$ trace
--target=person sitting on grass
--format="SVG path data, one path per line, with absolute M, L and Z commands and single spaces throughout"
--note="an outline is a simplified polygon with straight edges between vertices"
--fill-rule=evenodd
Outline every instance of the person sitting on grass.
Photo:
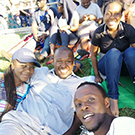
M 134 135 L 135 133 L 135 120 L 134 118 L 126 117 L 115 117 L 112 113 L 110 109 L 110 101 L 105 90 L 99 85 L 95 83 L 85 82 L 78 86 L 76 93 L 75 91 L 74 101 L 76 113 L 78 117 L 84 126 L 83 133 L 82 135 L 125 135 Z
M 0 73 L 0 122 L 2 117 L 2 116 L 9 111 L 16 108 L 18 104 L 26 95 L 29 89 L 29 82 L 30 78 L 33 74 L 34 72 L 35 66 L 40 67 L 40 64 L 36 62 L 36 60 L 34 56 L 33 52 L 28 49 L 24 48 L 17 50 L 12 56 L 11 63 L 6 72 L 4 73 Z
M 79 17 L 79 23 L 78 36 L 80 37 L 80 41 L 81 49 L 85 49 L 84 50 L 90 51 L 89 39 L 89 35 L 90 35 L 92 39 L 93 35 L 93 34 L 96 29 L 98 26 L 98 24 L 102 23 L 103 17 L 103 16 L 99 7 L 96 3 L 91 2 L 91 0 L 81 0 L 81 4 L 76 8 L 77 13 L 78 11 Z
M 51 55 L 49 61 L 46 63 L 47 65 L 52 63 L 53 61 L 54 54 L 55 48 L 55 46 L 57 43 L 63 46 L 63 45 L 67 46 L 70 45 L 74 45 L 78 40 L 78 36 L 76 34 L 77 29 L 78 31 L 79 25 L 79 16 L 77 12 L 75 11 L 74 11 L 77 6 L 76 5 L 72 0 L 59 0 L 58 3 L 58 12 L 59 12 L 55 18 L 54 22 L 51 29 L 50 36 L 50 47 Z
M 37 0 L 36 3 L 38 7 L 38 9 L 36 9 L 32 16 L 32 31 L 34 38 L 36 42 L 36 48 L 35 55 L 38 61 L 43 62 L 44 62 L 45 58 L 50 54 L 49 37 L 49 35 L 50 29 L 53 23 L 56 11 L 51 7 L 49 9 L 46 4 L 46 0 Z M 40 53 L 40 51 L 41 47 L 42 49 Z
M 134 59 L 135 61 L 135 29 L 129 24 L 120 21 L 122 16 L 123 8 L 123 4 L 118 1 L 114 1 L 112 2 L 107 2 L 104 7 L 103 12 L 105 23 L 105 24 L 97 28 L 92 39 L 91 52 L 91 59 L 95 75 L 95 82 L 99 82 L 102 83 L 103 79 L 102 80 L 101 74 L 106 76 L 108 92 L 108 94 L 110 98 L 111 104 L 110 108 L 114 116 L 118 116 L 119 115 L 118 102 L 119 95 L 118 86 L 120 74 L 122 75 L 121 70 L 122 72 L 122 65 L 125 64 L 127 69 L 127 73 L 128 71 L 132 80 L 133 80 L 135 76 Z M 98 62 L 97 61 L 97 57 L 99 49 L 100 49 L 100 54 L 102 54 Z
M 34 73 L 32 77 L 31 78 L 30 89 L 28 94 L 26 98 L 18 106 L 17 110 L 13 110 L 7 113 L 3 116 L 2 121 L 0 124 L 0 134 L 3 135 L 44 135 L 63 135 L 61 134 L 68 135 L 74 135 L 80 124 L 80 121 L 79 121 L 74 113 L 74 108 L 73 99 L 75 91 L 78 85 L 82 82 L 84 82 L 84 80 L 77 76 L 73 73 L 74 57 L 73 53 L 71 49 L 65 46 L 62 46 L 55 51 L 54 58 L 54 69 L 50 70 L 46 67 L 36 68 Z

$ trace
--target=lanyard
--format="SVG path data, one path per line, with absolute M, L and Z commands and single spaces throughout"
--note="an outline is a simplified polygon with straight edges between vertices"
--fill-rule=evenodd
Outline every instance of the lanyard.
M 23 100 L 25 99 L 27 94 L 29 93 L 30 86 L 31 85 L 27 84 L 27 91 L 26 92 L 20 100 L 18 104 L 22 101 Z M 18 106 L 19 105 L 17 105 L 15 109 L 16 110 Z

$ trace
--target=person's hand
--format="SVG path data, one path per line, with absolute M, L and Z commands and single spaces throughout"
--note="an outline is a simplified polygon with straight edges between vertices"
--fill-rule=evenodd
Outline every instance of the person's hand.
M 88 16 L 87 15 L 83 15 L 82 19 L 83 21 L 87 21 L 88 20 Z
M 98 76 L 95 76 L 95 82 L 98 83 L 102 83 L 103 80 L 101 76 L 100 75 L 96 75 Z
M 98 18 L 94 15 L 91 14 L 86 16 L 89 18 L 87 19 L 91 21 L 93 20 L 96 21 L 97 19 Z
M 39 42 L 39 37 L 40 36 L 36 35 L 34 37 L 37 42 Z
M 42 40 L 43 43 L 44 41 L 48 36 L 45 32 L 44 35 L 43 33 L 40 37 L 39 35 L 38 41 Z
M 61 32 L 68 30 L 68 25 L 64 25 L 66 26 L 62 26 L 60 29 L 60 33 Z

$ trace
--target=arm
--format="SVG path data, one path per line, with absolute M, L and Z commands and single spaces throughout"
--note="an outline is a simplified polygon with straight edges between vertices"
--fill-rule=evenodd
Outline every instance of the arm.
M 72 125 L 70 129 L 65 133 L 62 135 L 75 135 L 75 133 L 78 129 L 81 124 L 81 122 L 77 116 L 75 112 L 74 116 L 74 120 Z
M 53 25 L 54 19 L 54 14 L 52 10 L 50 8 L 48 11 L 49 16 L 50 14 L 51 20 L 51 25 Z
M 36 22 L 34 21 L 32 24 L 32 32 L 36 41 L 40 41 L 38 39 L 38 26 Z
M 83 22 L 88 20 L 88 19 L 87 15 L 83 15 L 83 17 L 79 20 L 79 24 L 80 26 L 82 22 L 83 24 Z
M 95 75 L 95 82 L 99 83 L 97 82 L 102 83 L 103 80 L 100 75 L 98 70 L 97 63 L 97 58 L 98 46 L 91 45 L 91 60 L 94 71 Z
M 103 18 L 99 18 L 99 20 L 98 18 L 96 22 L 99 24 L 101 24 L 103 22 Z
M 60 30 L 66 30 L 64 31 L 69 30 L 73 32 L 77 31 L 79 27 L 79 16 L 77 12 L 74 12 L 73 17 L 71 23 L 71 25 L 67 25 L 60 28 Z
M 26 15 L 30 16 L 30 14 L 23 10 L 19 10 Z

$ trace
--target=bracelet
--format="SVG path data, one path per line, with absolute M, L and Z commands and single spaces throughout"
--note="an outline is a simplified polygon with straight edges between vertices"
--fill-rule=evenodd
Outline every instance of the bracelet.
M 71 27 L 69 24 L 69 29 L 70 31 Z

